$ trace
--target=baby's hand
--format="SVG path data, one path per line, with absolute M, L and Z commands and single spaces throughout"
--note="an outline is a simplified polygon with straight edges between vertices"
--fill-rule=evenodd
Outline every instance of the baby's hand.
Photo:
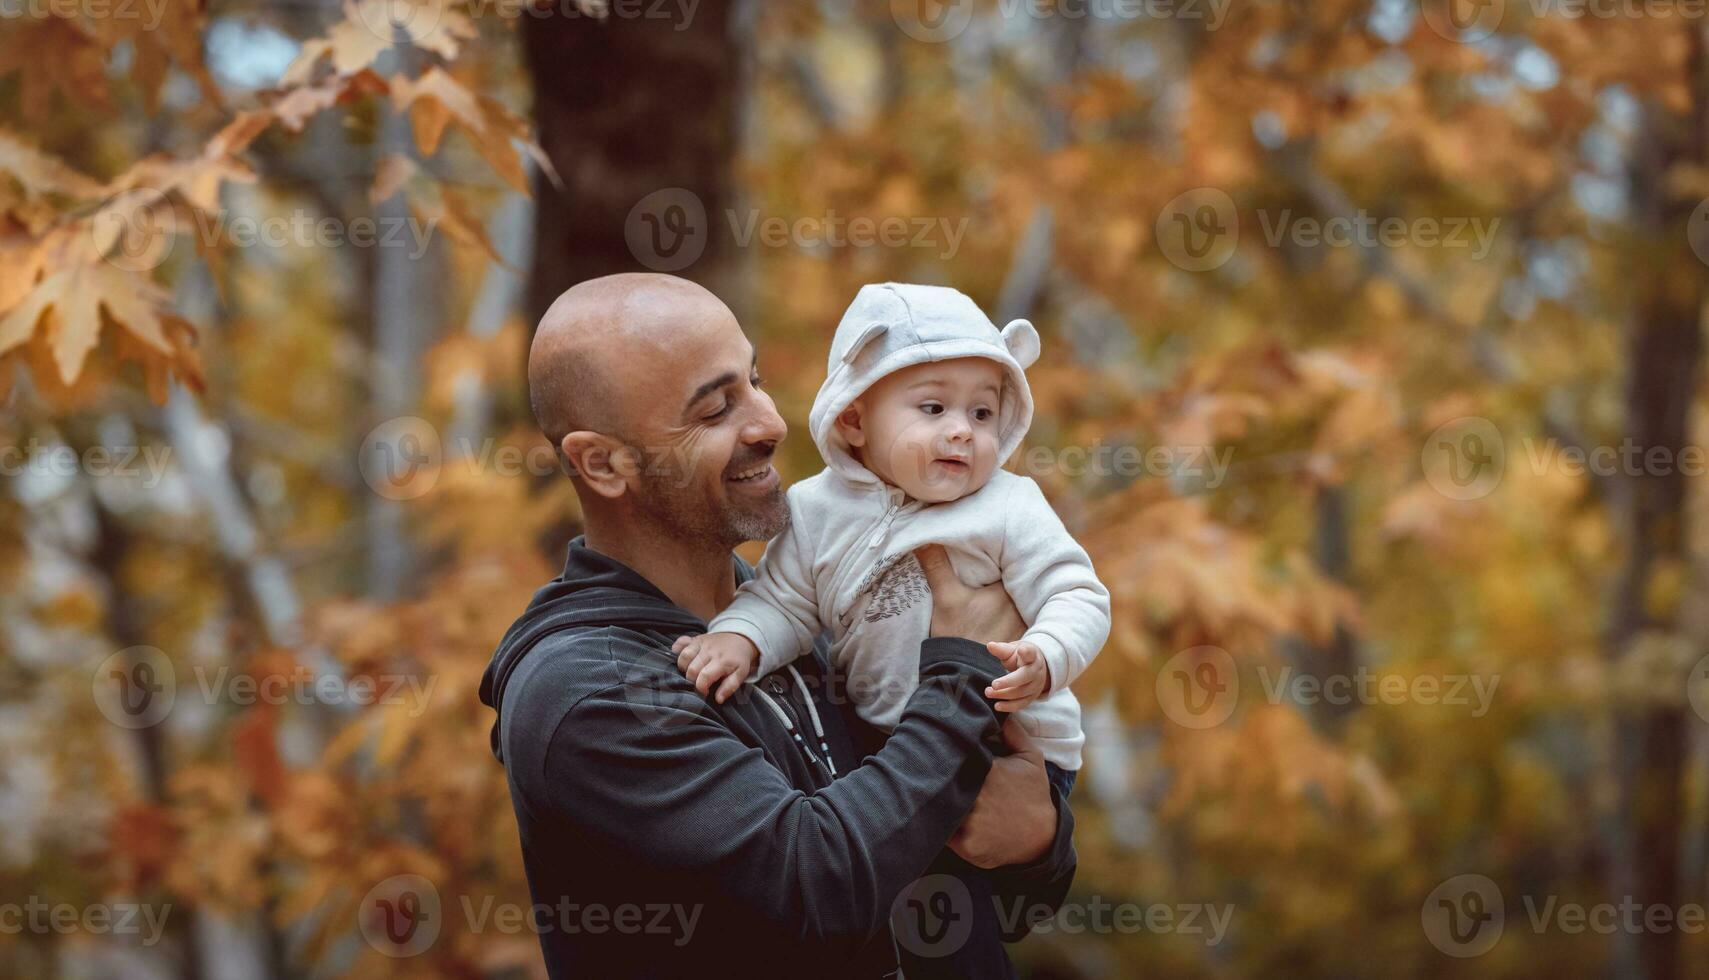
M 678 656 L 678 667 L 704 696 L 718 683 L 715 701 L 722 703 L 737 690 L 754 668 L 759 652 L 753 643 L 739 633 L 716 632 L 693 636 L 680 636 L 671 648 Z
M 1014 712 L 1026 707 L 1046 693 L 1049 686 L 1049 672 L 1041 651 L 1035 644 L 1023 640 L 1015 643 L 992 642 L 987 644 L 988 650 L 1002 660 L 1009 673 L 995 680 L 985 693 L 987 697 L 1000 701 L 995 708 L 1001 712 Z

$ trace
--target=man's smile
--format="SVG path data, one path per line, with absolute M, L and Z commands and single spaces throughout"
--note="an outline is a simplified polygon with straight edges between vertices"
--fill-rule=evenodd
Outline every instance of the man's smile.
M 725 478 L 727 482 L 749 489 L 768 491 L 778 484 L 779 478 L 776 469 L 768 461 L 736 473 Z

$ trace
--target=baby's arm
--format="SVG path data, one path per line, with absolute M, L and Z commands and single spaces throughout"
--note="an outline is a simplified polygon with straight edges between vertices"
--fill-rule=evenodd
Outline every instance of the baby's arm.
M 710 621 L 706 635 L 679 638 L 674 646 L 681 668 L 704 694 L 722 678 L 717 700 L 721 702 L 751 673 L 763 676 L 806 651 L 820 630 L 816 589 L 803 540 L 800 514 L 792 502 L 791 524 L 768 545 L 752 579 L 740 588 L 730 605 Z
M 710 632 L 695 636 L 679 636 L 671 648 L 678 656 L 678 667 L 703 695 L 711 693 L 716 683 L 715 700 L 721 704 L 740 687 L 741 683 L 750 675 L 759 656 L 758 650 L 747 637 L 735 632 Z
M 1083 672 L 1105 643 L 1111 627 L 1109 591 L 1097 578 L 1088 555 L 1067 531 L 1039 488 L 1031 479 L 1018 478 L 1010 495 L 1001 564 L 1003 584 L 1030 628 L 1016 644 L 991 644 L 991 652 L 1003 658 L 1011 673 L 993 684 L 992 696 L 1007 701 L 999 709 L 1017 710 L 1042 695 L 1069 685 Z

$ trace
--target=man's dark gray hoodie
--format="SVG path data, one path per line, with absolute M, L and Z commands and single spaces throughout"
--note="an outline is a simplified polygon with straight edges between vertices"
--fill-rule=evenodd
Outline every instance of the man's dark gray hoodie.
M 954 638 L 929 639 L 920 647 L 920 684 L 895 731 L 879 745 L 860 729 L 821 656 L 804 657 L 719 705 L 698 693 L 678 670 L 670 646 L 678 635 L 703 633 L 705 625 L 631 569 L 576 539 L 561 576 L 541 589 L 503 639 L 482 681 L 481 700 L 497 712 L 492 744 L 508 775 L 546 965 L 551 976 L 648 977 L 717 974 L 879 977 L 895 972 L 899 953 L 888 923 L 896 897 L 923 875 L 970 809 L 988 772 L 1001 717 L 982 694 L 1001 667 L 978 643 Z M 1053 913 L 1066 892 L 1075 868 L 1070 811 L 1058 797 L 1058 835 L 1038 864 L 993 872 L 1003 907 L 1026 913 L 1008 923 L 1006 939 L 1017 940 L 1037 916 Z M 739 582 L 752 572 L 734 556 Z

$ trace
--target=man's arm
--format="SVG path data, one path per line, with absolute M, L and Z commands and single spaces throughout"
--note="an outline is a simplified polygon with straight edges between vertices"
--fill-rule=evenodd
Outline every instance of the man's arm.
M 1078 863 L 1072 840 L 1075 821 L 1067 800 L 1049 783 L 1042 755 L 1022 728 L 1012 721 L 1002 729 L 1010 754 L 995 760 L 972 811 L 949 843 L 964 860 L 987 869 L 1000 910 L 999 922 L 1005 942 L 1020 942 L 1037 922 L 1056 913 L 1070 886 Z
M 665 658 L 642 681 L 604 686 L 571 706 L 553 733 L 539 785 L 547 798 L 530 802 L 537 808 L 593 829 L 660 864 L 712 875 L 730 898 L 803 939 L 871 936 L 886 925 L 896 894 L 920 875 L 970 809 L 992 761 L 986 740 L 997 733 L 999 716 L 981 693 L 1000 671 L 999 663 L 974 642 L 949 638 L 928 640 L 921 648 L 921 682 L 889 742 L 863 765 L 811 795 L 794 788 L 760 751 L 740 741 Z
M 1046 910 L 1052 915 L 1068 891 L 1077 863 L 1072 841 L 1074 822 L 1066 801 L 1050 787 L 1041 754 L 1017 725 L 1009 724 L 1002 729 L 1011 754 L 995 760 L 983 782 L 973 810 L 949 843 L 963 859 L 989 870 L 1004 911 L 1020 910 L 1004 940 L 1019 941 Z M 977 634 L 1006 640 L 1025 628 L 1014 602 L 1001 584 L 975 589 L 958 580 L 943 548 L 933 544 L 916 552 L 934 600 L 932 631 L 935 635 Z
M 994 758 L 973 808 L 947 844 L 962 858 L 985 870 L 1004 915 L 999 921 L 1005 942 L 1020 942 L 1041 919 L 1055 914 L 1067 894 L 1077 869 L 1077 853 L 1073 844 L 1075 822 L 1069 800 L 1056 791 L 1045 774 L 1042 757 L 1020 726 L 1011 720 L 1001 731 L 1012 753 Z M 881 749 L 885 736 L 845 707 L 839 713 L 858 753 L 865 756 Z

